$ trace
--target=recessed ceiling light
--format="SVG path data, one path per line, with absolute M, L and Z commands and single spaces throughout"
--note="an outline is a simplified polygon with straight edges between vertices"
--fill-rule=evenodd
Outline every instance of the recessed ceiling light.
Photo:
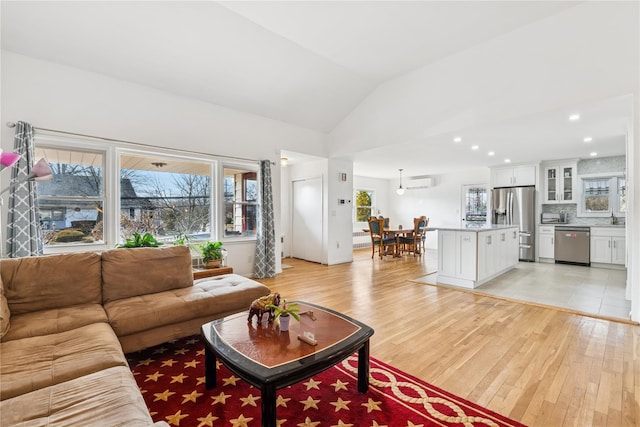
M 511 160 L 507 158 L 503 161 L 506 163 L 510 163 L 511 161 Z
M 590 142 L 594 139 L 591 137 L 585 137 L 584 140 L 584 142 Z
M 597 152 L 592 152 L 591 151 L 590 156 L 593 156 L 591 157 L 597 156 Z
M 460 137 L 456 137 L 452 140 L 457 143 L 458 143 L 462 141 L 462 138 Z
M 495 154 L 495 152 L 491 151 L 489 151 L 488 154 L 488 156 L 494 156 Z
M 580 115 L 578 114 L 573 114 L 569 116 L 569 120 L 572 121 L 576 121 L 580 119 Z
M 471 149 L 474 150 L 478 150 L 479 148 L 479 146 L 478 145 L 475 145 L 471 146 Z

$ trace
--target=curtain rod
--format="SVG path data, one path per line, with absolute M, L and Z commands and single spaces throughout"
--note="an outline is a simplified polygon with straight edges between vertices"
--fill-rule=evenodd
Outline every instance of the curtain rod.
M 148 144 L 110 138 L 71 132 L 37 127 L 34 126 L 33 129 L 42 131 L 83 137 L 103 140 L 112 142 L 123 143 L 149 148 L 162 148 L 164 147 L 159 147 Z M 259 160 L 232 156 L 218 155 L 212 155 L 215 157 L 255 162 L 259 162 Z M 213 154 L 187 150 L 179 150 L 187 153 L 211 155 Z M 13 122 L 7 122 L 6 124 L 9 128 L 13 128 L 17 125 Z M 271 161 L 272 166 L 276 164 L 275 162 Z

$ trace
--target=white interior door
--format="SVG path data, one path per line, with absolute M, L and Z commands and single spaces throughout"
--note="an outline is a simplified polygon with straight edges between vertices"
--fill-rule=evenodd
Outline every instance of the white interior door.
M 318 177 L 297 181 L 293 181 L 292 200 L 292 255 L 293 257 L 315 262 L 321 263 L 322 259 L 322 179 Z

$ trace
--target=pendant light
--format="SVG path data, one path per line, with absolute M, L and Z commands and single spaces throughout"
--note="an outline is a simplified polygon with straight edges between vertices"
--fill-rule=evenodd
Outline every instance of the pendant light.
M 405 191 L 405 190 L 402 185 L 402 173 L 403 169 L 399 169 L 400 177 L 399 186 L 396 191 L 397 194 L 399 195 L 403 195 Z

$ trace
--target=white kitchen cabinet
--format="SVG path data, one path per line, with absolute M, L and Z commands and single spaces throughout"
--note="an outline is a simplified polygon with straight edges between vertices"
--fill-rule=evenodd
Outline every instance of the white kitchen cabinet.
M 520 232 L 518 228 L 508 230 L 506 234 L 507 238 L 507 255 L 509 260 L 508 265 L 512 266 L 518 264 L 520 256 Z
M 476 249 L 477 237 L 475 232 L 455 231 L 439 231 L 438 236 L 438 248 L 442 253 L 448 255 L 439 257 L 438 268 L 439 273 L 447 276 L 465 280 L 475 280 L 476 276 Z
M 492 173 L 491 184 L 493 188 L 502 187 L 536 185 L 536 165 L 519 165 L 521 166 L 492 168 Z
M 546 259 L 555 259 L 555 244 L 554 240 L 555 236 L 555 226 L 539 226 L 539 242 L 538 257 Z
M 498 261 L 497 257 L 498 255 L 496 237 L 496 233 L 491 231 L 478 233 L 478 278 L 480 279 L 488 277 L 494 274 L 496 270 Z
M 576 203 L 576 162 L 548 165 L 544 166 L 544 203 L 548 204 L 567 203 Z
M 591 227 L 590 252 L 590 259 L 591 263 L 609 264 L 618 265 L 625 265 L 626 257 L 626 247 L 625 232 L 624 228 L 595 227 Z
M 518 227 L 505 228 L 485 230 L 463 229 L 438 229 L 438 282 L 468 288 L 474 288 L 514 267 L 517 263 L 519 250 L 518 243 Z

